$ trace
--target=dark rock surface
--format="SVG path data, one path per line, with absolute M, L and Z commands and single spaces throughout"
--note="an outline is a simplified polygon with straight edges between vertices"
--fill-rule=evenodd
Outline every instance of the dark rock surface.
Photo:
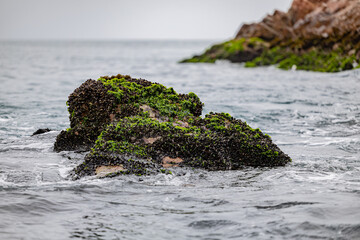
M 114 95 L 108 94 L 108 92 L 111 88 L 102 84 L 101 82 L 89 79 L 73 92 L 69 97 L 67 103 L 70 116 L 70 128 L 60 133 L 57 137 L 54 147 L 55 151 L 73 150 L 80 151 L 88 151 L 92 146 L 104 127 L 111 122 L 111 116 L 117 114 L 116 104 L 116 99 Z
M 83 151 L 92 149 L 86 156 L 84 162 L 73 170 L 72 175 L 74 179 L 89 175 L 96 175 L 100 177 L 113 176 L 121 174 L 148 174 L 157 172 L 172 173 L 168 168 L 185 166 L 213 170 L 227 170 L 240 169 L 246 166 L 261 167 L 268 167 L 283 166 L 292 160 L 276 146 L 268 135 L 264 134 L 258 129 L 253 129 L 243 121 L 235 119 L 226 113 L 211 113 L 201 118 L 203 104 L 194 93 L 184 94 L 178 94 L 171 88 L 141 79 L 135 79 L 128 76 L 118 75 L 110 77 L 103 77 L 98 80 L 87 80 L 69 96 L 70 129 L 61 132 L 58 136 L 54 147 L 56 151 L 68 150 Z
M 32 136 L 41 134 L 46 133 L 52 131 L 51 129 L 47 128 L 43 129 L 39 129 L 35 131 L 32 135 Z

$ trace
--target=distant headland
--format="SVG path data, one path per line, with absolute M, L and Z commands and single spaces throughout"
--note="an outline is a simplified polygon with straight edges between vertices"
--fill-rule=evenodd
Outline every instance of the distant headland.
M 295 69 L 326 72 L 336 72 L 359 68 L 360 50 L 360 0 L 294 0 L 288 12 L 284 12 L 276 10 L 272 15 L 267 15 L 260 23 L 245 24 L 241 27 L 234 39 L 218 44 L 212 46 L 202 54 L 194 56 L 180 62 L 200 62 L 213 63 L 217 60 L 225 59 L 234 62 L 244 62 L 246 67 L 252 67 L 272 65 L 276 65 L 282 69 Z

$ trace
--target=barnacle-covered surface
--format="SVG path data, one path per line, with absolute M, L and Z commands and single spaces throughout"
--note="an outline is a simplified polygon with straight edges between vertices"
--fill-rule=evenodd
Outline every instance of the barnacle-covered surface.
M 77 150 L 88 151 L 93 145 L 95 141 L 103 129 L 110 123 L 129 116 L 135 116 L 145 111 L 150 111 L 151 117 L 165 120 L 174 119 L 183 119 L 188 116 L 200 116 L 201 114 L 203 105 L 200 100 L 194 93 L 184 94 L 179 94 L 175 92 L 173 88 L 167 88 L 161 84 L 155 83 L 142 79 L 136 79 L 126 75 L 118 75 L 110 77 L 105 76 L 97 80 L 88 80 L 84 83 L 72 93 L 67 101 L 70 121 L 70 128 L 60 133 L 56 140 L 54 148 L 56 151 L 71 150 Z
M 134 174 L 141 175 L 159 172 L 166 173 L 171 173 L 170 168 L 185 166 L 210 170 L 235 170 L 246 166 L 259 167 L 269 167 L 282 166 L 291 161 L 290 157 L 282 152 L 272 141 L 270 137 L 259 130 L 251 128 L 247 123 L 232 117 L 226 113 L 208 113 L 204 118 L 200 117 L 203 105 L 200 100 L 194 93 L 184 94 L 177 94 L 174 89 L 141 79 L 134 79 L 128 76 L 118 75 L 111 77 L 102 77 L 98 81 L 88 80 L 69 97 L 69 106 L 71 129 L 60 133 L 55 144 L 55 150 L 78 150 L 91 149 L 85 158 L 84 162 L 72 171 L 72 177 L 76 179 L 83 176 L 94 175 L 101 177 L 108 177 L 123 174 Z
M 160 122 L 151 118 L 146 114 L 125 118 L 116 123 L 109 125 L 99 136 L 93 148 L 86 158 L 85 164 L 79 166 L 76 170 L 76 175 L 93 175 L 97 168 L 110 163 L 113 166 L 124 166 L 126 170 L 117 172 L 121 174 L 127 173 L 140 174 L 147 174 L 155 171 L 164 172 L 166 168 L 184 166 L 203 168 L 209 170 L 230 170 L 239 169 L 245 166 L 262 167 L 269 167 L 282 166 L 292 160 L 276 146 L 268 135 L 264 134 L 258 129 L 253 129 L 247 124 L 224 113 L 211 113 L 202 118 L 198 117 L 191 120 L 191 124 L 181 126 L 176 122 Z
M 107 92 L 111 89 L 100 82 L 90 79 L 85 82 L 70 95 L 67 102 L 70 122 L 70 128 L 61 132 L 57 137 L 54 147 L 55 151 L 73 150 L 88 151 L 104 127 L 111 122 L 110 116 L 116 112 L 116 105 L 117 99 L 112 95 Z

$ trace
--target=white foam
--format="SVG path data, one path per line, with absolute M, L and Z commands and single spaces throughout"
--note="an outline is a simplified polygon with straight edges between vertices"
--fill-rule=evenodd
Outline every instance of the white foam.
M 335 173 L 327 173 L 325 174 L 320 174 L 312 176 L 309 176 L 308 179 L 310 180 L 319 181 L 332 180 L 337 178 L 337 174 Z

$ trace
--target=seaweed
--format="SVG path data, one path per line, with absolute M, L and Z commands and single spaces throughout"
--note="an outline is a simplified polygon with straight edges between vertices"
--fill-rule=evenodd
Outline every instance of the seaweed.
M 359 68 L 359 61 L 360 47 L 359 43 L 350 36 L 346 36 L 342 38 L 312 39 L 303 40 L 298 39 L 280 42 L 275 39 L 269 42 L 259 38 L 242 38 L 230 40 L 225 42 L 213 45 L 200 55 L 196 55 L 191 58 L 182 60 L 181 63 L 199 63 L 197 62 L 213 63 L 219 60 L 228 60 L 231 62 L 244 62 L 246 67 L 251 68 L 261 66 L 275 65 L 281 69 L 288 70 L 293 69 L 323 72 L 337 72 Z
M 239 39 L 233 39 L 222 43 L 216 44 L 207 49 L 204 53 L 200 55 L 196 55 L 190 58 L 180 61 L 180 63 L 215 63 L 216 60 L 224 60 L 226 59 L 232 62 L 243 62 L 251 60 L 255 57 L 259 56 L 263 50 L 268 47 L 268 43 L 263 40 L 259 38 L 241 38 Z
M 137 116 L 124 118 L 116 123 L 111 124 L 101 133 L 87 158 L 92 160 L 91 164 L 99 166 L 106 163 L 127 165 L 126 161 L 118 161 L 125 156 L 138 163 L 136 170 L 145 174 L 149 173 L 148 166 L 142 163 L 150 163 L 154 164 L 153 168 L 160 172 L 163 168 L 183 166 L 201 168 L 209 170 L 233 170 L 240 169 L 246 166 L 259 167 L 270 167 L 283 166 L 292 160 L 274 144 L 269 136 L 264 134 L 258 129 L 253 129 L 246 123 L 236 119 L 225 113 L 209 113 L 204 118 L 198 117 L 190 124 L 185 127 L 179 126 L 174 122 L 160 122 L 151 118 L 145 113 Z M 80 175 L 87 173 L 81 171 L 81 166 L 76 173 Z M 133 170 L 125 173 L 134 174 Z M 118 160 L 114 163 L 114 156 Z
M 314 48 L 308 51 L 296 53 L 287 48 L 274 47 L 270 49 L 263 52 L 260 56 L 256 58 L 251 61 L 246 62 L 245 67 L 252 67 L 273 65 L 277 65 L 281 69 L 287 70 L 295 68 L 299 70 L 315 71 L 320 72 L 336 72 L 353 69 L 356 64 L 356 59 L 355 54 L 350 55 L 346 54 L 339 49 L 334 51 L 325 51 Z

